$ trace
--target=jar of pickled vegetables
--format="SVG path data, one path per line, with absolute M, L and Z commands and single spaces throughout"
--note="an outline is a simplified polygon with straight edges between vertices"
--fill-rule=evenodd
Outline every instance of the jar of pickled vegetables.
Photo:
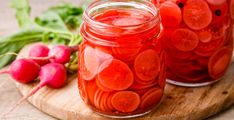
M 84 14 L 84 21 L 80 31 L 84 39 L 83 43 L 79 46 L 79 57 L 78 84 L 80 95 L 84 102 L 94 111 L 102 115 L 115 118 L 128 118 L 140 116 L 148 113 L 154 109 L 160 102 L 163 95 L 165 85 L 166 71 L 164 60 L 165 54 L 162 50 L 159 39 L 162 28 L 158 10 L 153 4 L 148 1 L 140 0 L 100 0 L 94 2 L 89 5 Z
M 164 30 L 162 40 L 162 45 L 165 50 L 166 54 L 166 58 L 167 74 L 168 82 L 174 84 L 182 86 L 194 87 L 207 85 L 215 82 L 221 80 L 228 68 L 231 61 L 232 55 L 233 46 L 232 29 L 232 22 L 231 17 L 234 12 L 232 6 L 234 6 L 234 2 L 229 0 L 160 0 L 160 13 Z

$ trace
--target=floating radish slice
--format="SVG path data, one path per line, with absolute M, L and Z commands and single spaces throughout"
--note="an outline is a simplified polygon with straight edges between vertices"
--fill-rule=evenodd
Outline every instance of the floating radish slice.
M 228 0 L 206 0 L 209 4 L 214 5 L 220 5 L 226 2 Z
M 232 49 L 230 48 L 225 47 L 221 48 L 212 55 L 209 61 L 208 65 L 208 69 L 210 76 L 214 79 L 218 79 L 223 76 L 229 65 L 232 57 Z
M 112 24 L 116 26 L 129 26 L 138 25 L 144 23 L 144 22 L 145 21 L 134 18 L 126 17 L 125 18 L 123 17 L 121 18 L 116 18 L 113 22 Z
M 100 63 L 99 59 L 98 58 L 95 53 L 95 50 L 91 47 L 87 46 L 84 50 L 80 55 L 80 75 L 81 75 L 83 79 L 88 80 L 92 80 L 96 75 L 97 74 Z
M 95 80 L 91 80 L 93 81 L 89 81 L 87 84 L 87 85 L 86 89 L 89 100 L 92 105 L 94 105 L 94 98 L 95 92 L 96 92 L 98 88 L 96 84 Z
M 207 3 L 203 0 L 188 0 L 185 5 L 183 9 L 183 19 L 186 25 L 190 27 L 192 29 L 196 30 L 200 30 L 206 27 L 211 23 L 212 19 L 212 13 Z
M 115 109 L 112 104 L 112 100 L 111 102 L 113 94 L 111 93 L 110 92 L 107 100 L 107 104 L 108 108 L 110 108 L 111 111 L 115 110 Z
M 230 14 L 232 19 L 234 19 L 234 0 L 231 0 L 230 5 Z
M 140 104 L 140 97 L 137 93 L 130 91 L 122 91 L 115 93 L 112 98 L 111 102 L 114 108 L 119 111 L 125 113 L 127 113 L 132 112 L 136 110 Z
M 204 30 L 200 30 L 202 31 L 198 31 L 197 33 L 199 40 L 203 43 L 207 43 L 211 41 L 212 40 L 212 36 L 211 32 Z
M 100 109 L 100 104 L 101 98 L 104 92 L 99 89 L 98 88 L 94 96 L 94 104 L 96 107 L 96 108 Z
M 114 59 L 113 58 L 112 53 L 112 51 L 106 48 L 102 47 L 95 47 L 95 53 L 98 58 L 101 64 L 102 63 L 105 61 Z
M 150 89 L 149 91 L 144 94 L 141 98 L 141 102 L 142 101 L 140 105 L 140 108 L 144 109 L 150 107 L 151 107 L 159 103 L 162 97 L 163 93 L 162 89 L 161 89 L 157 87 Z
M 152 81 L 152 83 L 147 84 L 143 84 L 135 82 L 132 84 L 132 87 L 131 85 L 129 89 L 132 90 L 136 91 L 134 90 L 139 90 L 152 87 L 156 85 L 157 85 L 157 81 L 155 80 L 156 81 Z
M 135 92 L 141 96 L 143 96 L 146 92 L 150 90 L 152 88 L 147 88 L 143 89 L 135 90 Z
M 134 69 L 137 77 L 141 79 L 142 80 L 148 81 L 151 80 L 155 79 L 158 75 L 160 70 L 160 60 L 158 55 L 156 51 L 151 49 L 147 49 L 149 50 L 146 50 L 139 54 L 136 58 L 134 64 Z
M 98 79 L 103 86 L 112 90 L 124 90 L 130 87 L 133 83 L 133 74 L 128 65 L 121 61 L 116 59 L 114 59 L 110 61 L 106 61 L 102 63 L 99 69 Z
M 171 1 L 167 1 L 163 3 L 160 6 L 160 13 L 162 20 L 162 24 L 167 27 L 173 27 L 177 26 L 181 23 L 182 19 L 182 15 L 181 10 L 176 3 L 175 3 Z
M 134 60 L 136 56 L 139 52 L 141 48 L 142 47 L 113 47 L 112 50 L 114 54 L 114 55 L 122 60 L 127 61 Z
M 224 38 L 220 38 L 222 39 L 213 40 L 207 43 L 204 43 L 200 42 L 195 50 L 195 53 L 200 56 L 204 56 L 207 57 L 212 55 L 214 51 L 221 47 L 224 43 Z
M 100 89 L 101 90 L 105 92 L 111 92 L 114 91 L 110 89 L 103 86 L 97 78 L 96 80 L 96 84 Z
M 197 46 L 199 42 L 199 39 L 196 33 L 188 29 L 180 28 L 176 30 L 175 30 L 173 34 L 172 35 L 172 36 L 171 40 L 173 44 L 178 50 L 183 51 L 190 51 L 194 50 Z

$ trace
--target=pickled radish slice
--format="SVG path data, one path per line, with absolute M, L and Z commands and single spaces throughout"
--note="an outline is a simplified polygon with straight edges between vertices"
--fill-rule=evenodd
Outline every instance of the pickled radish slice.
M 142 101 L 140 105 L 140 108 L 144 109 L 150 107 L 151 107 L 159 103 L 162 97 L 163 93 L 162 89 L 161 89 L 157 87 L 155 88 L 154 88 L 151 89 L 147 92 L 141 97 L 141 101 Z
M 107 100 L 107 103 L 108 109 L 109 107 L 112 112 L 115 108 L 113 106 L 111 101 L 112 99 L 113 94 L 111 93 L 110 92 Z
M 95 50 L 91 47 L 87 46 L 84 51 L 85 52 L 81 53 L 80 58 L 80 70 L 81 74 L 80 74 L 83 79 L 87 80 L 91 80 L 96 76 L 100 63 L 100 62 L 98 58 L 95 53 Z
M 214 51 L 221 47 L 222 45 L 223 47 L 224 42 L 224 38 L 220 38 L 222 39 L 213 40 L 207 43 L 204 43 L 200 42 L 194 52 L 198 55 L 200 56 L 204 56 L 207 57 L 212 55 Z
M 112 24 L 116 26 L 129 26 L 138 25 L 144 23 L 144 21 L 142 20 L 138 20 L 140 19 L 125 17 L 127 18 L 122 17 L 124 18 L 118 18 L 112 21 L 114 22 Z
M 116 59 L 111 60 L 113 61 L 106 61 L 102 63 L 99 69 L 98 79 L 103 86 L 110 89 L 115 90 L 124 90 L 130 87 L 133 83 L 133 74 L 128 65 L 121 61 Z
M 110 111 L 110 110 L 107 106 L 107 101 L 109 94 L 110 93 L 103 93 L 102 97 L 100 101 L 100 106 L 101 110 L 106 111 Z
M 203 0 L 188 0 L 183 8 L 183 19 L 186 25 L 190 27 L 192 29 L 196 30 L 200 30 L 206 27 L 211 23 L 212 19 L 212 13 L 207 3 Z
M 158 84 L 157 80 L 152 80 L 146 83 L 142 83 L 142 81 L 138 82 L 140 81 L 135 81 L 130 87 L 129 89 L 132 90 L 138 90 L 152 87 Z
M 89 81 L 87 84 L 87 85 L 86 89 L 89 100 L 92 105 L 94 105 L 94 99 L 95 93 L 98 88 L 95 82 L 95 80 L 91 80 L 93 81 Z
M 180 29 L 175 30 L 173 34 L 172 32 L 172 37 L 171 39 L 173 44 L 178 50 L 183 51 L 190 51 L 194 50 L 197 46 L 199 42 L 199 39 L 196 33 L 188 29 L 182 28 L 178 28 Z
M 231 0 L 230 5 L 230 14 L 232 19 L 234 19 L 234 0 Z
M 136 56 L 139 52 L 141 48 L 142 47 L 113 47 L 112 50 L 115 56 L 122 60 L 126 61 L 133 60 L 134 60 Z
M 97 85 L 99 89 L 105 92 L 110 92 L 114 91 L 110 89 L 103 86 L 98 79 L 94 80 L 96 81 L 96 85 Z
M 160 70 L 160 60 L 158 55 L 156 51 L 151 49 L 147 49 L 149 50 L 146 50 L 140 53 L 136 58 L 134 64 L 134 68 L 136 76 L 142 80 L 145 80 L 146 81 L 155 79 L 158 75 Z
M 137 93 L 130 91 L 122 91 L 115 93 L 113 96 L 111 101 L 114 108 L 119 111 L 125 113 L 127 113 L 132 112 L 136 110 L 140 104 L 140 97 Z
M 105 93 L 99 89 L 97 89 L 97 90 L 94 97 L 94 106 L 95 104 L 96 108 L 101 109 L 100 106 L 101 102 L 100 104 L 102 97 L 102 95 Z
M 206 43 L 210 42 L 212 40 L 212 36 L 211 32 L 204 30 L 199 31 L 197 33 L 198 37 L 201 42 Z
M 222 47 L 224 48 L 221 48 L 212 55 L 209 61 L 208 66 L 208 70 L 210 75 L 213 79 L 217 79 L 223 76 L 223 75 L 227 69 L 230 63 L 232 56 L 232 49 L 227 47 Z
M 98 58 L 100 63 L 102 63 L 107 60 L 112 60 L 113 59 L 112 52 L 112 51 L 106 48 L 102 47 L 97 47 L 96 45 L 95 49 L 95 53 Z
M 209 4 L 214 5 L 220 5 L 226 2 L 228 0 L 206 0 Z
M 181 9 L 179 8 L 177 4 L 171 1 L 167 1 L 163 3 L 160 6 L 160 13 L 162 20 L 162 24 L 167 27 L 173 27 L 177 26 L 181 23 L 182 17 Z

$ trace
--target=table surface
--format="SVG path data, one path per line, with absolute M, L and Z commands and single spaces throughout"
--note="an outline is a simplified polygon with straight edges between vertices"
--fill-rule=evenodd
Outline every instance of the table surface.
M 1 76 L 0 85 L 0 113 L 2 113 L 6 110 L 7 110 L 22 97 L 21 95 L 15 86 L 14 81 L 7 81 L 6 77 L 11 77 L 7 75 L 3 75 Z M 21 105 L 15 110 L 4 118 L 6 120 L 42 120 L 40 119 L 47 120 L 56 120 L 56 118 L 54 118 L 40 111 L 33 106 L 29 103 L 25 102 Z M 9 6 L 9 0 L 0 0 L 0 36 L 9 34 L 18 30 L 18 27 L 17 22 L 15 19 L 14 12 Z M 63 0 L 30 0 L 30 3 L 32 7 L 32 17 L 39 15 L 39 14 L 49 6 L 53 5 L 62 1 Z M 221 113 L 210 118 L 208 119 L 211 120 L 234 120 L 234 106 L 232 106 L 232 107 L 225 111 Z M 63 1 L 68 1 L 78 5 L 82 3 L 82 0 L 65 0 Z

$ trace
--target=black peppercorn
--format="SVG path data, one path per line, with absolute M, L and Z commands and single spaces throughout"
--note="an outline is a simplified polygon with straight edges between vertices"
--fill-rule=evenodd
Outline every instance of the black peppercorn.
M 222 12 L 221 10 L 216 10 L 215 13 L 216 16 L 221 16 Z

